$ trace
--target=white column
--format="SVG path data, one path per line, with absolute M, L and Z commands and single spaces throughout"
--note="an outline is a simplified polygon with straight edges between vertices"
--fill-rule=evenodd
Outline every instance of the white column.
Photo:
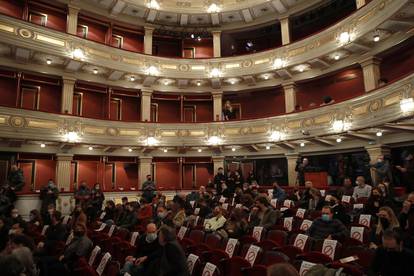
M 140 190 L 142 187 L 142 183 L 146 180 L 146 176 L 148 175 L 152 175 L 152 157 L 148 156 L 140 156 L 139 159 L 139 186 Z
M 65 191 L 70 191 L 71 173 L 71 162 L 73 158 L 73 154 L 56 154 L 57 161 L 56 166 L 56 183 L 60 191 L 62 189 Z
M 213 163 L 214 175 L 216 175 L 218 171 L 219 168 L 224 168 L 224 161 L 225 157 L 223 156 L 213 156 L 212 159 Z
M 77 33 L 78 18 L 79 10 L 81 10 L 77 7 L 73 7 L 75 6 L 68 5 L 67 24 L 67 33 L 74 35 L 78 34 Z
M 62 91 L 61 104 L 61 113 L 64 114 L 72 114 L 73 105 L 73 101 L 74 87 L 76 80 L 76 79 L 64 76 L 63 79 Z
M 292 112 L 295 110 L 296 102 L 296 87 L 295 83 L 291 82 L 292 83 L 288 83 L 282 84 L 284 90 L 285 100 L 285 112 L 288 113 Z
M 144 27 L 145 31 L 144 40 L 144 53 L 150 55 L 152 55 L 152 50 L 153 38 L 153 34 L 154 28 L 152 27 Z
M 368 92 L 372 90 L 377 88 L 380 77 L 380 67 L 381 59 L 376 57 L 371 57 L 369 58 L 364 60 L 360 62 L 363 72 L 364 84 L 365 88 L 365 92 Z
M 212 31 L 213 39 L 213 53 L 214 57 L 221 57 L 221 31 Z
M 216 121 L 220 121 L 222 116 L 222 98 L 223 92 L 221 91 L 214 91 L 216 92 L 212 92 L 213 98 L 213 116 L 214 116 L 213 120 Z
M 150 89 L 146 90 L 142 89 L 141 92 L 141 121 L 145 121 L 150 122 L 151 120 L 151 97 L 153 90 Z
M 356 5 L 357 9 L 359 9 L 365 5 L 366 4 L 366 0 L 354 0 L 356 1 Z
M 281 31 L 282 41 L 282 45 L 285 45 L 290 43 L 290 33 L 289 18 L 287 17 L 285 17 L 280 19 Z
M 296 186 L 297 178 L 297 172 L 295 171 L 297 159 L 301 156 L 297 153 L 294 153 L 290 154 L 285 154 L 285 155 L 287 159 L 288 179 L 288 185 L 291 186 Z

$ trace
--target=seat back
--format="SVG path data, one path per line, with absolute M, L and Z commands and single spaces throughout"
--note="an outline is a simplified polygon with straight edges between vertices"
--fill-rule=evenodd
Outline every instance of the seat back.
M 192 230 L 189 235 L 189 239 L 193 241 L 196 244 L 202 243 L 204 240 L 205 236 L 205 232 L 201 230 Z
M 288 233 L 284 231 L 280 230 L 270 230 L 267 234 L 267 239 L 276 242 L 279 246 L 283 246 L 286 245 L 288 236 Z

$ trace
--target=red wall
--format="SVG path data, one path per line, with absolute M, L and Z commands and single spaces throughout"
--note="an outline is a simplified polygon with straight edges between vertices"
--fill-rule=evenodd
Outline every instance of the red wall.
M 83 95 L 82 114 L 83 117 L 86 117 L 98 119 L 104 119 L 107 112 L 106 107 L 107 109 L 107 95 L 103 93 L 97 92 L 85 91 Z
M 297 86 L 297 104 L 301 106 L 304 109 L 309 108 L 309 103 L 315 103 L 318 107 L 323 101 L 323 97 L 329 95 L 337 102 L 352 98 L 364 94 L 364 88 L 363 77 L 361 68 L 356 68 L 352 69 L 348 69 L 337 73 L 333 75 L 300 83 Z
M 25 181 L 25 185 L 20 193 L 28 193 L 32 192 L 31 187 L 32 179 L 32 175 L 33 169 L 35 178 L 34 181 L 34 190 L 40 190 L 43 186 L 47 184 L 48 180 L 51 179 L 55 180 L 56 162 L 55 160 L 52 160 L 52 156 L 48 155 L 36 154 L 32 154 L 21 154 L 19 157 L 19 166 L 23 171 Z
M 102 163 L 98 161 L 77 161 L 78 165 L 78 186 L 81 182 L 86 181 L 88 187 L 92 188 L 95 184 L 97 182 L 102 183 L 103 177 L 103 163 Z
M 162 37 L 154 36 L 153 39 L 153 48 L 154 48 L 158 49 L 152 54 L 159 56 L 170 57 L 181 57 L 182 55 L 181 44 L 181 40 L 169 37 Z
M 151 102 L 159 104 L 158 105 L 158 122 L 167 123 L 171 123 L 180 122 L 181 120 L 180 100 L 161 100 L 155 99 Z
M 260 91 L 256 91 L 249 93 L 236 94 L 232 95 L 228 95 L 224 97 L 223 104 L 226 100 L 230 100 L 232 104 L 241 104 L 241 119 L 249 119 L 254 118 L 267 117 L 276 115 L 281 114 L 285 112 L 285 105 L 284 94 L 281 88 L 277 87 L 270 90 Z
M 47 184 L 49 179 L 53 179 L 55 181 L 56 164 L 56 160 L 36 160 L 35 167 L 36 165 L 36 169 L 35 188 L 36 190 L 41 188 L 42 187 Z
M 131 121 L 136 122 L 140 121 L 140 108 L 141 102 L 140 98 L 136 97 L 115 96 L 122 99 L 122 121 Z
M 21 19 L 22 18 L 23 10 L 23 3 L 22 1 L 12 0 L 0 0 L 0 13 L 4 14 Z
M 195 58 L 209 58 L 214 56 L 213 49 L 213 43 L 212 39 L 208 38 L 204 38 L 199 41 L 196 39 L 185 39 L 182 41 L 183 49 L 186 48 L 195 48 Z
M 1 76 L 2 72 L 0 70 L 0 105 L 8 106 L 11 107 L 15 107 L 16 105 L 16 91 L 17 81 L 15 78 L 11 78 L 3 76 Z M 3 73 L 9 75 L 8 71 Z M 12 72 L 11 77 L 13 74 Z
M 198 163 L 200 164 L 196 164 L 196 185 L 197 189 L 199 186 L 205 186 L 208 184 L 208 180 L 211 178 L 212 179 L 214 178 L 213 165 L 212 163 Z
M 156 162 L 155 165 L 155 178 L 156 184 L 158 189 L 163 190 L 175 189 L 179 189 L 181 188 L 181 184 L 179 172 L 179 163 L 177 162 Z
M 115 162 L 116 170 L 116 187 L 119 188 L 124 188 L 124 190 L 130 190 L 130 188 L 133 188 L 138 189 L 138 164 L 134 163 L 120 162 Z
M 78 20 L 78 25 L 84 25 L 88 26 L 88 28 L 87 39 L 103 43 L 105 43 L 105 39 L 107 30 L 108 29 L 108 25 L 104 25 L 91 20 L 89 20 L 83 17 L 79 17 Z
M 213 103 L 211 102 L 206 102 L 202 101 L 204 102 L 192 102 L 194 103 L 189 102 L 187 103 L 195 104 L 196 106 L 196 122 L 209 122 L 213 121 Z
M 405 42 L 401 46 L 391 50 L 391 52 L 385 55 L 381 63 L 381 76 L 389 81 L 392 81 L 412 72 L 414 67 L 414 39 L 411 39 Z
M 123 49 L 135 52 L 143 52 L 143 35 L 138 33 L 130 32 L 124 30 L 120 30 L 114 29 L 113 32 L 114 35 L 119 35 L 123 37 Z
M 33 3 L 29 3 L 29 11 L 32 11 L 47 14 L 47 20 L 46 27 L 57 30 L 62 32 L 66 32 L 66 26 L 67 18 L 66 11 L 61 9 L 55 8 L 47 8 L 42 5 L 37 5 Z

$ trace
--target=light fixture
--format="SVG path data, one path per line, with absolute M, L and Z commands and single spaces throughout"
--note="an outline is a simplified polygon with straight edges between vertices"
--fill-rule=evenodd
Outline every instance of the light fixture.
M 49 66 L 52 62 L 52 60 L 51 59 L 47 59 L 46 62 Z
M 340 55 L 339 54 L 335 54 L 334 58 L 335 60 L 339 60 L 340 59 Z
M 41 143 L 40 146 L 41 148 L 45 148 L 47 146 L 43 143 Z
M 79 140 L 79 136 L 77 132 L 73 131 L 70 131 L 66 132 L 63 136 L 64 140 L 69 142 L 72 143 L 77 142 Z
M 72 53 L 73 58 L 78 59 L 82 59 L 86 56 L 84 56 L 84 51 L 82 49 L 78 48 L 76 48 Z
M 413 98 L 405 98 L 400 101 L 400 107 L 402 112 L 405 113 L 411 112 L 414 111 L 414 102 Z
M 268 145 L 266 146 L 266 150 L 270 150 L 271 147 Z
M 150 9 L 154 9 L 158 10 L 160 7 L 159 3 L 155 0 L 151 0 L 147 3 L 147 7 Z
M 297 66 L 296 65 L 295 69 L 300 72 L 304 72 L 305 70 L 309 68 L 309 65 L 305 64 L 302 64 Z
M 192 33 L 190 37 L 193 39 L 195 38 L 195 35 L 193 34 Z
M 92 151 L 94 149 L 92 148 L 94 147 L 90 146 L 89 145 L 88 150 Z
M 169 85 L 169 81 L 168 80 L 164 80 L 164 85 L 168 86 Z
M 201 82 L 199 80 L 197 83 L 197 86 L 201 86 Z
M 303 143 L 302 141 L 300 144 L 300 147 L 304 147 L 305 145 L 304 141 Z
M 349 129 L 351 125 L 349 122 L 345 122 L 344 120 L 335 120 L 332 125 L 332 128 L 335 132 L 339 132 L 344 131 Z
M 336 141 L 337 143 L 341 143 L 342 141 L 342 139 L 341 138 L 337 138 Z
M 377 137 L 379 137 L 383 136 L 383 132 L 381 131 L 377 131 L 376 134 Z
M 272 131 L 269 137 L 269 140 L 274 141 L 278 141 L 282 139 L 283 137 L 283 133 L 279 131 Z
M 376 42 L 378 42 L 380 39 L 380 35 L 379 34 L 375 34 L 373 37 L 373 41 Z
M 128 148 L 128 152 L 132 152 L 132 149 L 130 148 Z
M 163 152 L 166 153 L 168 152 L 168 149 L 164 149 Z
M 276 58 L 273 63 L 273 67 L 276 69 L 279 69 L 285 67 L 286 63 L 286 61 L 280 58 Z
M 159 141 L 154 137 L 153 136 L 149 136 L 146 140 L 146 145 L 149 146 L 153 146 L 157 144 L 158 144 Z
M 262 77 L 266 80 L 270 79 L 269 78 L 269 75 L 267 74 L 266 74 Z
M 98 69 L 96 67 L 94 70 L 93 68 L 93 73 L 96 74 L 98 74 Z
M 200 154 L 202 151 L 202 149 L 200 148 L 197 150 Z
M 236 151 L 236 148 L 234 147 L 233 146 L 231 150 L 234 152 Z
M 201 37 L 199 35 L 197 38 L 197 41 L 201 41 Z
M 222 139 L 218 136 L 210 136 L 207 141 L 208 144 L 211 145 L 218 145 L 222 143 Z
M 342 32 L 339 36 L 339 42 L 342 44 L 348 43 L 350 40 L 350 36 L 349 32 L 345 31 L 346 32 Z
M 158 67 L 156 67 L 152 65 L 148 67 L 146 71 L 146 74 L 149 75 L 157 75 L 159 72 L 157 68 Z
M 135 76 L 130 76 L 130 78 L 129 78 L 131 82 L 134 82 L 135 80 Z
M 220 7 L 217 4 L 213 3 L 208 7 L 207 12 L 210 13 L 218 13 L 220 11 Z
M 220 69 L 216 68 L 213 68 L 210 72 L 210 77 L 216 78 L 220 76 L 221 74 L 221 73 Z

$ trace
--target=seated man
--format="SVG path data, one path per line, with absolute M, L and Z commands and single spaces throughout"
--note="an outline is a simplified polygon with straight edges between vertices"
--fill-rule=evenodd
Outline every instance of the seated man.
M 356 200 L 359 198 L 369 198 L 371 194 L 372 187 L 369 185 L 365 183 L 365 178 L 362 176 L 358 176 L 356 180 L 357 187 L 354 187 L 353 196 L 354 200 Z
M 255 207 L 253 207 L 250 216 L 250 225 L 249 225 L 251 229 L 256 226 L 260 226 L 268 230 L 274 225 L 275 225 L 278 218 L 282 216 L 279 210 L 273 210 L 270 206 L 269 202 L 267 198 L 263 196 L 259 196 L 258 198 L 257 196 L 255 203 Z
M 338 219 L 333 219 L 333 212 L 330 206 L 324 206 L 322 209 L 322 216 L 314 220 L 311 226 L 308 231 L 309 236 L 315 239 L 327 239 L 342 240 L 348 235 L 348 231 L 344 224 Z
M 376 251 L 375 256 L 370 267 L 369 275 L 380 275 L 384 276 L 405 275 L 414 275 L 414 268 L 413 264 L 414 260 L 414 253 L 410 250 L 403 248 L 402 239 L 398 231 L 388 230 L 384 232 L 382 239 L 382 247 L 379 247 Z
M 65 242 L 67 234 L 66 227 L 62 224 L 61 219 L 61 212 L 57 211 L 51 215 L 51 224 L 47 229 L 45 234 L 45 238 L 44 242 L 39 242 L 38 247 L 40 249 L 44 248 L 44 253 L 48 255 L 52 255 L 52 253 L 56 246 L 59 241 Z
M 286 199 L 286 193 L 284 189 L 283 189 L 279 186 L 277 181 L 274 181 L 272 185 L 273 187 L 273 199 L 277 199 L 278 202 L 280 202 Z
M 146 233 L 140 237 L 137 246 L 137 252 L 136 256 L 130 256 L 126 257 L 126 261 L 122 270 L 121 271 L 122 276 L 126 272 L 132 275 L 147 275 L 149 271 L 153 270 L 153 266 L 155 265 L 162 254 L 161 246 L 160 245 L 157 234 L 157 226 L 153 223 L 149 223 L 146 228 Z
M 136 210 L 136 205 L 133 203 L 135 202 L 128 202 L 126 205 L 125 215 L 122 217 L 118 223 L 118 226 L 122 228 L 128 229 L 128 230 L 132 231 L 138 222 Z
M 216 231 L 223 227 L 226 221 L 226 218 L 223 216 L 221 207 L 217 206 L 216 206 L 213 211 L 213 217 L 204 221 L 204 227 L 206 231 Z

